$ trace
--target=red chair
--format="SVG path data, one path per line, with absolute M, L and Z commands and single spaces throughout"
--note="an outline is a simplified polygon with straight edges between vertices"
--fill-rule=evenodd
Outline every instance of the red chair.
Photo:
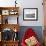
M 36 34 L 33 30 L 32 28 L 28 28 L 25 33 L 23 38 L 22 39 L 21 46 L 27 46 L 25 42 L 25 40 L 33 36 L 37 39 L 37 35 Z M 41 46 L 40 42 L 37 40 L 38 41 L 36 45 L 34 46 Z

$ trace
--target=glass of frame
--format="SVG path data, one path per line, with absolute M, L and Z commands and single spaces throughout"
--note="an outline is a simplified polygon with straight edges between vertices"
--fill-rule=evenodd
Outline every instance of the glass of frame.
M 38 8 L 24 8 L 23 11 L 23 20 L 26 20 L 29 21 L 27 20 L 32 21 L 37 21 L 38 19 Z

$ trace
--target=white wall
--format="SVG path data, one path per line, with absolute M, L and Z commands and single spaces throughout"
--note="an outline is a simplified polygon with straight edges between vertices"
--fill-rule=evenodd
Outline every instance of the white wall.
M 17 2 L 20 2 L 22 8 L 20 8 L 20 16 L 22 16 L 18 19 L 20 20 L 20 25 L 25 26 L 43 26 L 43 16 L 44 18 L 43 13 L 43 9 L 42 2 L 44 1 L 40 0 L 23 0 L 25 1 L 22 0 Z M 23 10 L 22 12 L 23 8 L 38 8 L 38 21 L 23 21 Z
M 19 9 L 19 22 L 20 26 L 43 26 L 44 22 L 43 24 L 43 17 L 44 19 L 43 13 L 43 9 L 42 2 L 44 1 L 40 0 L 17 0 L 18 4 L 20 8 Z M 23 8 L 38 8 L 38 21 L 24 21 L 23 18 Z M 15 5 L 14 1 L 16 0 L 8 0 L 10 1 L 6 0 L 0 0 L 0 6 L 4 7 L 4 6 L 8 7 L 6 6 L 15 6 Z

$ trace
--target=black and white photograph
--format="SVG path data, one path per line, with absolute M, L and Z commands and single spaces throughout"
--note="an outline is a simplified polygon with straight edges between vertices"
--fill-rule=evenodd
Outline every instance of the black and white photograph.
M 29 21 L 27 20 L 32 21 L 39 19 L 38 18 L 38 9 L 36 8 L 24 8 L 23 11 L 23 19 Z

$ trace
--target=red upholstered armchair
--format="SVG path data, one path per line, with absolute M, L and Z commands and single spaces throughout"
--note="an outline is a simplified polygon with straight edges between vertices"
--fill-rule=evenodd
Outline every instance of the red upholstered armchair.
M 40 42 L 38 41 L 36 37 L 37 37 L 36 33 L 34 32 L 32 28 L 28 28 L 30 29 L 27 29 L 23 38 L 22 39 L 21 46 L 41 46 Z

